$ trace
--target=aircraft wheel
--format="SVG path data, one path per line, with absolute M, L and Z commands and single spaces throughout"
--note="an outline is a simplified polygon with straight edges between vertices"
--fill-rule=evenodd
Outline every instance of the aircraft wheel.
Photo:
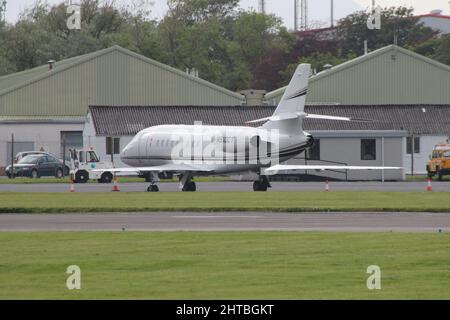
M 264 192 L 267 191 L 268 187 L 269 186 L 265 183 L 263 183 L 259 181 L 255 181 L 253 185 L 253 190 L 256 192 L 262 192 L 260 191 Z
M 191 182 L 193 181 L 186 183 L 183 188 L 182 191 L 187 192 L 195 192 L 196 190 L 196 186 L 195 182 Z
M 152 185 L 148 187 L 147 190 L 149 192 L 159 192 L 159 188 L 158 185 Z

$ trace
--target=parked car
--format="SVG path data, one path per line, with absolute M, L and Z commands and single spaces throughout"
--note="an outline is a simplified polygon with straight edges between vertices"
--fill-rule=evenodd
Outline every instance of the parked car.
M 63 177 L 63 168 L 65 176 L 69 174 L 69 167 L 65 166 L 62 161 L 50 155 L 33 154 L 26 156 L 20 160 L 19 160 L 17 164 L 14 164 L 14 177 L 26 177 L 37 178 L 45 176 L 53 176 L 57 178 Z M 12 177 L 11 166 L 10 164 L 6 169 L 6 175 L 10 178 Z
M 25 151 L 23 152 L 18 152 L 15 157 L 14 159 L 14 163 L 18 163 L 20 160 L 26 156 L 31 155 L 52 155 L 46 152 L 38 151 Z

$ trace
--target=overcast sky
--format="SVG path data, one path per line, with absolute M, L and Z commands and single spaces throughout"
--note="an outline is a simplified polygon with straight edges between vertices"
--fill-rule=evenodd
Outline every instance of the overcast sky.
M 377 5 L 386 6 L 398 6 L 400 5 L 413 6 L 417 14 L 427 13 L 435 9 L 442 9 L 446 14 L 450 14 L 450 5 L 448 0 L 375 0 Z M 267 12 L 275 14 L 281 17 L 288 28 L 292 28 L 294 23 L 293 11 L 294 5 L 294 0 L 266 0 Z M 335 6 L 335 18 L 338 19 L 350 13 L 360 9 L 365 9 L 371 5 L 372 0 L 334 0 Z M 316 21 L 329 22 L 330 18 L 330 0 L 309 0 L 309 21 Z M 34 2 L 36 0 L 7 0 L 7 20 L 11 22 L 16 21 L 20 11 Z M 164 15 L 166 8 L 166 0 L 152 0 L 155 4 L 153 10 L 153 17 L 160 18 Z M 244 8 L 258 8 L 258 0 L 241 0 L 241 6 Z M 52 4 L 63 2 L 63 0 L 47 0 Z M 127 0 L 116 0 L 126 4 Z M 77 0 L 73 0 L 72 3 L 77 3 Z

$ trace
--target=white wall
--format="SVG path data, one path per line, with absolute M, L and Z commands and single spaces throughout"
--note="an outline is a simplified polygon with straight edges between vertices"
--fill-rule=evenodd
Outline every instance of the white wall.
M 404 167 L 403 153 L 405 140 L 403 137 L 384 137 L 384 151 L 382 146 L 382 138 L 378 137 L 355 137 L 349 138 L 317 137 L 320 141 L 320 156 L 322 160 L 337 162 L 348 165 L 359 166 L 385 166 Z M 375 170 L 371 171 L 367 170 L 349 170 L 347 173 L 348 180 L 384 180 L 394 180 L 396 181 L 405 179 L 405 175 L 403 170 L 384 170 L 384 175 L 382 170 Z M 376 139 L 376 160 L 367 161 L 361 160 L 361 139 Z M 345 179 L 345 173 L 328 171 L 320 172 L 310 170 L 306 172 L 313 175 L 322 176 L 339 179 Z M 287 162 L 289 164 L 305 164 L 303 152 L 300 156 Z M 337 163 L 328 163 L 324 161 L 314 161 L 308 160 L 307 165 L 340 165 Z M 383 151 L 384 153 L 384 162 L 382 155 Z M 299 173 L 305 173 L 304 171 Z
M 106 136 L 97 136 L 99 137 L 84 135 L 83 138 L 83 142 L 84 148 L 91 148 L 91 147 L 95 150 L 101 161 L 111 161 L 111 155 L 106 154 Z M 120 150 L 122 150 L 132 140 L 133 136 L 120 136 Z M 114 166 L 117 167 L 129 167 L 123 163 L 120 159 L 120 155 L 115 153 L 114 158 Z
M 84 148 L 92 148 L 95 150 L 101 161 L 111 161 L 111 155 L 106 155 L 106 136 L 96 136 L 91 116 L 89 114 L 86 121 L 83 132 L 83 144 Z M 117 136 L 114 138 L 120 138 L 120 150 L 123 150 L 128 143 L 132 141 L 133 136 Z M 120 159 L 120 155 L 116 154 L 114 156 L 114 163 L 115 167 L 127 167 Z
M 46 123 L 35 124 L 31 123 L 2 123 L 0 126 L 0 167 L 4 167 L 8 165 L 10 161 L 7 157 L 7 143 L 11 141 L 11 134 L 14 133 L 15 142 L 34 142 L 34 150 L 40 150 L 42 148 L 47 152 L 53 153 L 59 157 L 61 152 L 61 131 L 83 131 L 83 124 Z
M 445 142 L 448 136 L 420 136 L 420 154 L 414 154 L 414 174 L 426 174 L 426 165 L 428 161 L 433 149 L 435 145 Z M 411 154 L 406 154 L 406 138 L 404 138 L 405 142 L 403 153 L 404 155 L 404 163 L 406 170 L 406 174 L 411 174 Z

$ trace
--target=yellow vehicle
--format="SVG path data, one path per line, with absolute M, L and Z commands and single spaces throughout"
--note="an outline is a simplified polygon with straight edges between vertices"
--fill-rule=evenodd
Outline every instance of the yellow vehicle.
M 427 173 L 430 178 L 437 175 L 439 180 L 441 181 L 444 175 L 450 175 L 450 144 L 447 140 L 447 143 L 436 145 L 429 160 L 427 164 Z

